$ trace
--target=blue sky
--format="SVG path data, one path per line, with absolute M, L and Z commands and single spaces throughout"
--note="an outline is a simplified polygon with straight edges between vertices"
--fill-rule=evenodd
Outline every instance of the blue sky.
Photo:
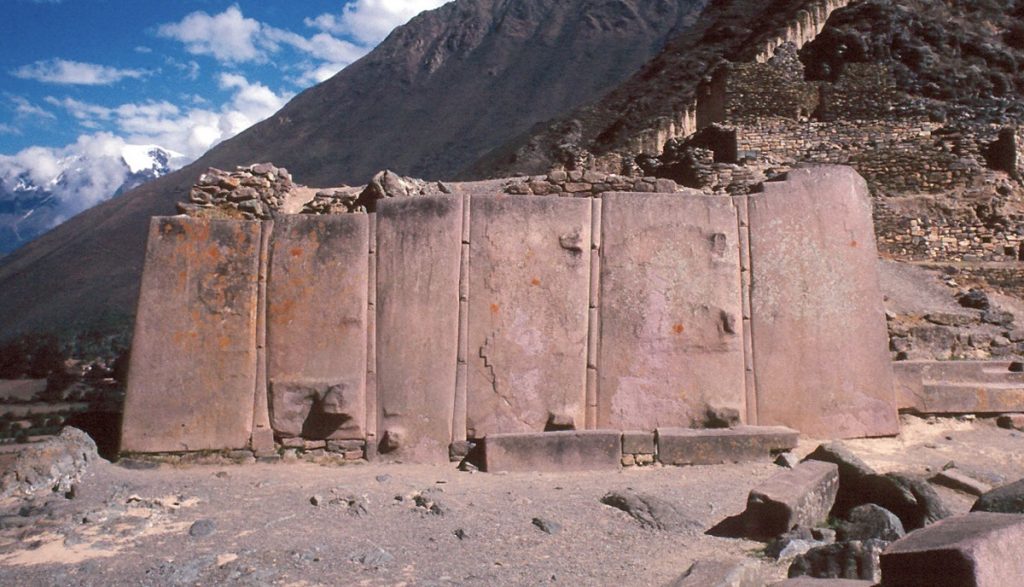
M 58 147 L 74 143 L 80 135 L 104 130 L 130 140 L 163 139 L 164 146 L 194 157 L 209 148 L 213 133 L 201 128 L 191 140 L 159 127 L 173 121 L 199 127 L 199 113 L 222 113 L 219 121 L 208 115 L 206 122 L 222 126 L 220 139 L 247 121 L 265 117 L 297 92 L 327 77 L 368 51 L 394 27 L 420 11 L 443 4 L 438 0 L 252 0 L 0 0 L 3 7 L 0 23 L 0 155 L 12 155 L 30 146 Z
M 80 156 L 89 161 L 115 157 L 124 145 L 154 144 L 184 155 L 174 162 L 182 166 L 220 142 L 274 113 L 299 91 L 326 79 L 370 50 L 393 29 L 419 12 L 442 5 L 443 0 L 0 0 L 0 183 L 27 175 L 37 182 L 51 180 L 61 161 Z M 65 194 L 67 200 L 80 199 L 71 208 L 82 209 L 112 195 L 105 193 L 117 178 L 103 177 L 76 185 L 93 185 L 92 193 Z

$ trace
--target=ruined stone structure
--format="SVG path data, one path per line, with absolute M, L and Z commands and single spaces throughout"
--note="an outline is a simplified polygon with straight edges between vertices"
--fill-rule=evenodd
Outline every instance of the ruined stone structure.
M 275 441 L 292 446 L 334 445 L 405 462 L 447 462 L 452 443 L 504 434 L 561 430 L 651 431 L 667 427 L 701 427 L 735 419 L 747 424 L 787 426 L 816 437 L 878 436 L 897 433 L 896 404 L 875 262 L 876 254 L 867 184 L 848 167 L 793 170 L 785 181 L 766 183 L 762 192 L 735 196 L 709 195 L 695 191 L 579 193 L 572 197 L 503 194 L 495 182 L 450 184 L 447 194 L 384 198 L 371 203 L 372 213 L 278 215 L 270 222 L 177 216 L 152 220 L 124 416 L 122 451 L 140 453 L 238 449 L 273 450 Z
M 735 193 L 775 172 L 803 163 L 850 165 L 865 177 L 875 198 L 875 219 L 882 250 L 899 258 L 929 261 L 1015 261 L 1023 258 L 1024 214 L 1015 209 L 1001 210 L 1000 199 L 1022 191 L 1023 130 L 968 118 L 935 119 L 925 101 L 911 98 L 896 90 L 891 71 L 884 65 L 849 63 L 835 82 L 807 81 L 794 44 L 780 44 L 771 60 L 724 64 L 699 88 L 693 133 L 682 139 L 667 142 L 664 159 L 681 160 L 682 165 L 659 172 L 709 192 Z M 930 205 L 934 196 L 955 196 L 960 203 L 926 215 L 919 212 Z

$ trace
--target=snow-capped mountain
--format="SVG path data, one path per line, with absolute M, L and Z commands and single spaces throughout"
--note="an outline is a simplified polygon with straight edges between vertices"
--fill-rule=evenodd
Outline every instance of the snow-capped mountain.
M 13 158 L 0 157 L 0 256 L 8 253 L 78 213 L 100 202 L 167 174 L 187 163 L 185 156 L 155 145 L 135 145 L 121 144 L 91 152 L 74 153 L 35 165 Z

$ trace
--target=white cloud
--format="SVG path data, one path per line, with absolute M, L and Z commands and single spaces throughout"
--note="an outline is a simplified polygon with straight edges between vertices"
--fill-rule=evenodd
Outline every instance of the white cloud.
M 32 103 L 24 97 L 7 94 L 7 96 L 14 105 L 14 109 L 18 118 L 34 118 L 54 120 L 56 117 L 53 113 L 39 106 Z
M 273 114 L 282 107 L 292 96 L 286 92 L 278 93 L 259 83 L 252 83 L 240 74 L 222 74 L 219 79 L 220 88 L 231 91 L 231 98 L 219 108 L 197 106 L 183 108 L 166 101 L 151 101 L 140 103 L 129 103 L 110 108 L 69 98 L 46 97 L 46 103 L 64 109 L 84 127 L 88 129 L 111 125 L 129 143 L 156 144 L 183 154 L 190 160 L 195 159 L 215 145 Z
M 157 145 L 184 155 L 175 165 L 185 165 L 221 141 L 231 137 L 277 111 L 292 97 L 288 94 L 276 92 L 259 83 L 253 83 L 240 74 L 222 74 L 219 79 L 220 88 L 231 92 L 231 98 L 218 109 L 199 107 L 182 108 L 167 101 L 154 101 L 124 104 L 111 108 L 70 98 L 46 97 L 46 104 L 65 110 L 85 128 L 112 127 L 116 132 L 98 132 L 80 135 L 75 143 L 60 148 L 30 147 L 12 156 L 0 156 L 0 182 L 11 188 L 23 177 L 51 191 L 55 199 L 51 225 L 55 226 L 69 217 L 113 196 L 129 178 L 129 170 L 123 159 L 126 145 Z
M 59 59 L 52 59 L 38 62 L 17 68 L 10 73 L 16 77 L 47 83 L 70 85 L 109 85 L 127 78 L 137 79 L 149 75 L 148 71 L 135 69 L 120 69 L 102 65 Z
M 328 33 L 353 37 L 364 45 L 375 45 L 385 38 L 394 28 L 407 22 L 415 16 L 424 11 L 437 8 L 450 0 L 356 0 L 345 6 L 340 16 L 328 13 L 304 20 L 306 25 Z
M 20 135 L 21 133 L 20 129 L 11 125 L 3 123 L 0 123 L 0 134 L 15 135 Z
M 216 16 L 202 11 L 193 12 L 177 23 L 166 24 L 159 27 L 157 35 L 177 40 L 185 44 L 187 50 L 192 54 L 212 56 L 221 62 L 236 63 L 266 60 L 266 53 L 255 44 L 262 25 L 256 20 L 244 17 L 239 7 L 235 4 Z
M 61 148 L 29 147 L 12 156 L 0 156 L 0 182 L 12 188 L 22 176 L 53 193 L 54 200 L 53 205 L 55 209 L 49 222 L 54 225 L 113 196 L 128 178 L 128 169 L 120 157 L 126 142 L 108 132 L 80 136 L 75 143 Z
M 279 49 L 280 44 L 286 44 L 316 59 L 328 61 L 350 63 L 361 57 L 367 52 L 368 48 L 338 39 L 326 33 L 319 33 L 308 39 L 298 34 L 280 29 L 265 26 L 262 32 L 262 38 L 265 46 L 274 51 Z
M 158 30 L 158 35 L 180 41 L 191 54 L 211 56 L 222 64 L 235 65 L 246 63 L 265 63 L 286 47 L 306 55 L 312 60 L 302 65 L 302 75 L 293 81 L 303 85 L 307 85 L 325 80 L 368 52 L 373 47 L 363 43 L 355 43 L 338 38 L 325 31 L 307 37 L 294 32 L 275 27 L 244 16 L 239 6 L 233 5 L 221 13 L 212 15 L 201 11 L 191 13 L 179 22 L 162 25 Z

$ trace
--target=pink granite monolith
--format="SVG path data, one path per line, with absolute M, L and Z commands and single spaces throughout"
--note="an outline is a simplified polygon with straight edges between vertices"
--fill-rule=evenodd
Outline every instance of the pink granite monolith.
M 759 425 L 785 425 L 817 438 L 840 438 L 893 435 L 899 431 L 882 296 L 879 284 L 871 202 L 865 181 L 850 167 L 830 166 L 792 170 L 785 181 L 764 183 L 764 193 L 750 195 L 749 202 L 753 352 Z
M 267 312 L 267 362 L 272 427 L 279 437 L 302 437 L 312 439 L 356 439 L 365 436 L 365 389 L 367 344 L 368 215 L 363 214 L 338 215 L 286 215 L 277 219 L 271 243 Z
M 584 428 L 590 279 L 591 207 L 589 199 L 498 195 L 473 197 L 471 209 L 469 278 L 467 427 L 472 438 L 496 433 L 541 432 L 552 422 L 563 428 Z
M 152 218 L 136 321 L 122 429 L 121 452 L 133 453 L 239 449 L 248 446 L 253 420 L 253 401 L 256 383 L 256 320 L 260 235 L 260 222 L 203 219 L 178 216 Z
M 598 364 L 598 426 L 608 428 L 633 429 L 703 426 L 709 411 L 727 409 L 745 413 L 745 401 L 742 306 L 736 210 L 731 199 L 691 194 L 616 193 L 603 195 L 600 308 L 600 348 Z
M 459 318 L 459 284 L 463 214 L 461 196 L 418 196 L 380 200 L 377 204 L 377 280 L 376 352 L 380 450 L 382 459 L 424 463 L 447 463 L 451 440 L 455 399 Z

